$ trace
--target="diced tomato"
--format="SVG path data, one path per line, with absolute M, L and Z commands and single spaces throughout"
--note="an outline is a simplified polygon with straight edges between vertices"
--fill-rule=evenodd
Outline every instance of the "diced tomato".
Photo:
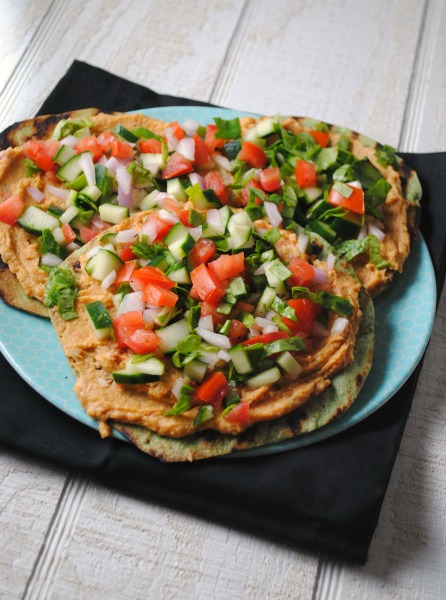
M 168 288 L 161 285 L 157 285 L 152 283 L 148 283 L 144 288 L 144 298 L 147 303 L 153 306 L 171 307 L 175 306 L 178 300 L 178 296 Z
M 159 217 L 157 213 L 153 212 L 147 217 L 147 221 L 153 221 L 155 225 L 157 233 L 156 238 L 155 236 L 154 242 L 158 242 L 163 241 L 166 236 L 169 232 L 172 227 L 173 227 L 173 223 L 168 222 L 163 220 Z
M 199 167 L 205 168 L 209 168 L 212 163 L 209 149 L 207 145 L 203 139 L 196 133 L 193 136 L 195 144 L 195 154 L 193 164 Z
M 258 335 L 245 341 L 241 343 L 246 346 L 251 345 L 258 343 L 266 344 L 277 340 L 282 339 L 289 337 L 288 333 L 279 331 L 277 332 L 272 332 Z
M 135 261 L 131 261 L 124 264 L 121 268 L 117 273 L 117 276 L 114 283 L 117 287 L 122 283 L 129 283 L 130 279 L 137 268 L 137 265 Z
M 280 169 L 277 167 L 270 167 L 263 169 L 260 173 L 260 183 L 263 189 L 268 192 L 273 192 L 281 188 L 280 181 Z
M 241 301 L 237 301 L 234 307 L 235 311 L 240 312 L 246 312 L 251 313 L 254 311 L 255 307 L 254 305 L 246 302 Z
M 178 216 L 182 224 L 186 226 L 187 227 L 192 227 L 192 223 L 191 225 L 189 218 L 190 217 L 189 210 L 185 209 L 186 210 L 181 210 L 181 211 Z
M 313 137 L 318 145 L 322 147 L 326 147 L 328 144 L 330 137 L 329 133 L 315 130 L 311 130 L 310 133 Z
M 246 188 L 249 188 L 262 189 L 262 187 L 259 181 L 253 178 L 251 178 L 246 184 Z
M 185 137 L 185 133 L 184 131 L 178 122 L 179 121 L 175 121 L 175 122 L 171 124 L 172 131 L 174 136 L 179 140 L 183 139 Z
M 205 142 L 211 154 L 218 148 L 223 148 L 227 140 L 214 137 L 217 130 L 217 126 L 213 124 L 207 124 L 206 129 Z
M 233 345 L 240 343 L 245 340 L 248 333 L 248 328 L 240 321 L 236 319 L 233 319 L 230 324 L 228 332 L 228 336 L 231 343 Z
M 219 174 L 215 171 L 211 171 L 205 175 L 205 183 L 206 189 L 212 189 L 217 196 L 221 204 L 226 205 L 228 202 L 228 190 L 226 186 L 223 182 Z
M 85 243 L 86 243 L 92 239 L 97 235 L 99 231 L 95 228 L 89 227 L 85 225 L 81 224 L 79 226 L 79 236 L 81 240 Z
M 162 152 L 162 146 L 161 141 L 154 138 L 150 138 L 148 139 L 144 139 L 139 141 L 139 149 L 141 153 L 158 154 Z
M 126 338 L 125 343 L 132 351 L 138 354 L 143 354 L 152 353 L 156 352 L 159 344 L 160 338 L 153 331 L 146 329 L 137 329 L 130 337 Z
M 365 210 L 364 193 L 362 189 L 357 187 L 346 184 L 352 191 L 351 195 L 347 198 L 341 194 L 332 187 L 330 191 L 328 196 L 327 201 L 334 206 L 339 206 L 346 209 L 359 214 L 364 214 Z
M 135 271 L 132 276 L 132 281 L 138 280 L 145 284 L 150 283 L 168 289 L 175 287 L 177 284 L 170 279 L 159 269 L 152 266 L 149 265 L 142 267 Z
M 307 161 L 298 159 L 296 163 L 295 170 L 295 174 L 296 180 L 300 188 L 316 187 L 316 165 Z
M 122 249 L 118 252 L 119 258 L 125 262 L 130 261 L 136 258 L 136 257 L 132 250 L 131 249 L 132 246 L 134 246 L 134 242 L 129 242 L 124 245 Z
M 288 266 L 289 270 L 294 274 L 286 280 L 289 287 L 296 286 L 302 286 L 307 287 L 311 284 L 313 280 L 315 275 L 315 271 L 313 266 L 309 264 L 307 260 L 299 257 L 293 257 L 290 262 Z
M 206 264 L 213 259 L 216 253 L 216 246 L 215 242 L 211 239 L 207 238 L 201 238 L 195 245 L 189 255 L 189 260 L 191 267 L 195 268 L 201 264 Z
M 76 239 L 76 234 L 68 223 L 64 223 L 61 228 L 64 236 L 67 242 L 68 243 L 72 242 Z
M 201 300 L 200 296 L 197 290 L 192 286 L 189 292 L 190 297 L 196 300 Z M 204 314 L 203 316 L 205 316 Z
M 211 316 L 213 323 L 214 327 L 219 325 L 223 325 L 227 319 L 227 315 L 217 312 L 218 304 L 214 304 L 204 301 L 201 304 L 201 309 L 200 313 L 202 317 Z M 197 293 L 196 297 L 192 293 L 194 289 L 193 287 L 190 292 L 191 297 L 195 297 L 195 299 L 201 300 L 200 299 Z
M 90 222 L 90 227 L 94 228 L 96 229 L 98 233 L 102 231 L 104 231 L 110 227 L 110 223 L 103 221 L 100 217 L 98 213 L 95 213 L 92 218 Z
M 224 374 L 220 371 L 215 371 L 195 390 L 195 397 L 200 401 L 206 404 L 211 404 L 216 407 L 221 406 L 223 400 L 229 390 L 229 384 Z
M 226 291 L 222 284 L 207 267 L 205 264 L 201 264 L 190 273 L 192 283 L 201 300 L 209 302 L 216 305 L 224 295 Z
M 264 168 L 266 164 L 267 160 L 267 156 L 263 149 L 251 142 L 246 141 L 242 143 L 242 147 L 238 155 L 238 158 L 248 163 L 251 167 L 256 168 Z
M 225 416 L 226 419 L 231 422 L 243 424 L 249 424 L 249 401 L 243 400 L 235 405 Z
M 125 348 L 126 346 L 125 340 L 129 338 L 139 329 L 144 329 L 145 326 L 142 317 L 142 312 L 138 311 L 130 311 L 114 318 L 113 320 L 116 342 L 120 348 Z
M 164 169 L 162 176 L 163 179 L 169 179 L 177 177 L 193 172 L 193 167 L 191 161 L 184 158 L 180 153 L 174 152 L 168 159 L 166 166 Z
M 132 158 L 134 153 L 134 149 L 129 143 L 119 140 L 113 133 L 109 132 L 102 132 L 97 138 L 97 142 L 103 147 L 103 152 L 110 156 L 113 156 L 119 159 L 128 159 Z
M 316 304 L 307 299 L 292 299 L 288 301 L 288 305 L 294 309 L 297 318 L 297 322 L 291 320 L 284 317 L 282 317 L 283 321 L 289 328 L 293 335 L 297 335 L 301 332 L 310 335 L 312 331 L 317 314 L 318 308 Z
M 43 141 L 39 140 L 30 140 L 25 145 L 25 152 L 28 158 L 34 161 L 37 166 L 44 171 L 51 171 L 55 165 L 53 159 L 60 146 L 60 142 L 56 140 L 47 140 Z
M 209 263 L 208 267 L 211 272 L 220 282 L 234 277 L 243 272 L 245 267 L 244 262 L 244 252 L 240 252 L 232 255 L 223 254 L 217 259 Z
M 93 159 L 96 163 L 102 156 L 104 152 L 103 147 L 98 142 L 97 137 L 92 135 L 81 139 L 79 141 L 74 147 L 77 153 L 81 153 L 86 151 L 90 151 L 93 155 Z
M 15 225 L 18 219 L 21 215 L 24 210 L 25 205 L 22 199 L 17 195 L 12 195 L 0 204 L 0 221 L 1 221 L 10 225 Z

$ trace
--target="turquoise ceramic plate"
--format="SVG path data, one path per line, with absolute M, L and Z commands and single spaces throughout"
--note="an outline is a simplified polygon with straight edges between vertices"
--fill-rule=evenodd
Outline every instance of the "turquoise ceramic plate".
M 287 441 L 239 454 L 245 456 L 279 452 L 300 447 L 323 440 L 343 431 L 363 420 L 387 402 L 404 383 L 413 371 L 421 358 L 427 345 L 433 326 L 436 302 L 436 284 L 432 263 L 425 243 L 421 236 L 406 263 L 404 273 L 398 277 L 393 285 L 376 300 L 376 343 L 372 369 L 357 399 L 348 411 L 339 419 L 315 431 Z M 68 415 L 96 429 L 97 423 L 86 415 L 73 391 L 75 380 L 74 375 L 66 360 L 57 336 L 48 320 L 23 313 L 0 302 L 0 348 L 6 358 L 25 381 L 45 398 Z M 198 107 L 168 107 L 143 111 L 150 116 L 169 121 L 190 118 L 201 123 L 211 122 L 215 115 L 230 119 L 241 114 L 235 111 Z

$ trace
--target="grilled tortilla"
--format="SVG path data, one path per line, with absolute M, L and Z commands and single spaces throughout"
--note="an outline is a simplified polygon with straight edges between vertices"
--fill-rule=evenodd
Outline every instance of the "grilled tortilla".
M 231 211 L 226 236 L 231 252 L 219 249 L 207 265 L 192 263 L 194 245 L 187 236 L 196 230 L 179 225 L 188 241 L 187 251 L 175 234 L 165 237 L 165 244 L 144 241 L 155 214 L 151 211 L 140 213 L 122 222 L 66 259 L 60 270 L 69 273 L 77 288 L 69 314 L 51 307 L 51 318 L 68 360 L 77 377 L 75 391 L 88 414 L 99 421 L 101 432 L 106 434 L 110 425 L 125 435 L 142 450 L 165 461 L 188 461 L 220 455 L 277 442 L 320 427 L 342 414 L 354 401 L 371 366 L 374 341 L 374 311 L 372 302 L 347 263 L 338 259 L 334 267 L 326 263 L 332 248 L 314 234 L 309 242 L 302 229 L 295 232 L 274 228 L 265 220 L 251 221 L 243 211 Z M 312 322 L 306 330 L 302 316 L 290 321 L 292 287 L 296 282 L 288 269 L 297 258 L 309 265 L 319 279 L 299 289 L 303 299 L 312 289 L 313 298 L 320 292 L 328 303 L 318 309 L 319 334 Z M 121 287 L 114 283 L 100 283 L 108 276 L 98 263 L 107 252 L 121 254 L 128 235 L 139 241 L 137 270 L 128 278 L 132 288 L 123 300 Z M 143 305 L 132 305 L 131 318 L 136 320 L 138 311 L 144 310 L 144 322 L 139 326 L 162 340 L 156 350 L 140 358 L 132 342 L 124 340 L 121 305 L 130 295 Z M 198 273 L 213 273 L 226 290 L 218 305 L 223 313 L 213 312 L 216 340 L 205 331 L 203 318 L 209 315 L 209 284 L 198 280 Z M 169 288 L 177 297 L 166 322 L 166 312 L 154 299 L 151 288 L 165 285 L 168 276 L 180 281 Z M 87 311 L 99 302 L 114 324 L 114 333 L 100 334 L 93 323 Z M 217 383 L 205 397 L 203 387 L 218 372 L 229 385 L 224 390 L 224 402 Z M 153 286 L 151 267 L 141 256 L 149 256 L 151 248 L 156 254 L 151 260 L 165 267 L 167 275 L 158 269 Z M 241 338 L 230 338 L 228 325 L 243 320 L 248 323 Z M 144 384 L 139 377 L 156 360 L 162 372 Z M 237 269 L 222 274 L 213 263 L 223 264 L 221 257 L 227 257 L 231 264 L 242 257 Z M 239 238 L 240 231 L 230 224 L 238 222 L 251 229 L 245 241 Z M 118 284 L 122 285 L 122 272 L 136 263 L 134 258 L 119 267 Z M 267 310 L 264 289 L 269 289 L 275 299 Z M 151 279 L 140 288 L 139 270 Z M 230 297 L 240 285 L 245 286 L 237 300 Z M 175 257 L 170 269 L 163 260 L 172 253 Z M 242 354 L 242 361 L 232 357 L 234 348 Z M 288 363 L 276 362 L 286 354 Z M 267 318 L 255 321 L 256 313 Z M 189 370 L 191 360 L 196 363 L 193 371 Z M 214 236 L 217 244 L 226 242 Z M 248 357 L 248 370 L 243 362 Z M 178 326 L 180 333 L 171 333 Z M 203 239 L 195 237 L 196 245 Z

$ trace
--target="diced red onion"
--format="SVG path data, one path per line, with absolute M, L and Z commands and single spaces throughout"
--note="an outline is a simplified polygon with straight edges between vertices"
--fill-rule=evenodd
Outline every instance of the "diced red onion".
M 217 152 L 216 152 L 212 154 L 212 158 L 215 162 L 218 165 L 223 169 L 230 172 L 232 170 L 232 166 L 231 163 L 228 158 Z
M 117 243 L 125 243 L 129 242 L 134 241 L 139 232 L 135 229 L 128 229 L 126 230 L 120 231 L 116 234 L 115 241 Z
M 189 232 L 196 241 L 199 240 L 202 235 L 202 227 L 201 225 L 194 228 L 190 228 L 189 231 Z
M 173 133 L 173 131 L 172 127 L 168 127 L 164 129 L 164 134 L 167 140 L 168 148 L 169 151 L 176 150 L 177 147 L 179 142 L 178 140 Z
M 194 172 L 190 174 L 189 175 L 189 179 L 192 185 L 195 185 L 197 182 L 199 185 L 201 190 L 205 190 L 205 183 L 204 178 L 199 175 L 198 173 Z
M 328 271 L 329 271 L 333 270 L 336 260 L 336 259 L 335 255 L 331 252 L 330 252 L 327 257 L 326 263 Z
M 203 353 L 200 357 L 200 361 L 205 363 L 208 364 L 211 369 L 213 369 L 218 361 L 219 359 L 218 354 L 209 352 L 210 353 Z M 216 335 L 218 334 L 213 334 Z
M 140 239 L 142 235 L 146 235 L 148 239 L 148 243 L 152 243 L 155 239 L 157 236 L 158 232 L 157 228 L 156 223 L 154 220 L 150 220 L 145 223 L 144 223 L 141 228 L 140 233 Z
M 255 317 L 254 321 L 257 326 L 262 329 L 265 327 L 272 325 L 271 320 L 265 318 L 259 317 Z
M 117 158 L 112 156 L 106 161 L 105 165 L 112 175 L 115 175 L 117 170 L 121 165 Z
M 331 331 L 332 334 L 338 334 L 343 333 L 348 324 L 348 319 L 343 317 L 338 317 L 340 318 L 336 318 L 332 326 Z
M 122 189 L 123 193 L 129 193 L 132 188 L 132 179 L 131 175 L 123 165 L 119 165 L 116 171 L 116 177 L 118 184 Z
M 46 184 L 46 190 L 51 194 L 58 198 L 64 200 L 65 202 L 70 192 L 70 190 L 54 186 L 50 184 Z
M 144 296 L 142 291 L 136 291 L 128 293 L 124 296 L 120 305 L 117 312 L 118 315 L 126 313 L 136 311 L 141 312 L 145 309 Z
M 266 213 L 271 225 L 274 227 L 279 226 L 282 222 L 282 217 L 280 213 L 276 204 L 272 202 L 265 201 L 264 206 Z
M 264 318 L 271 321 L 275 315 L 277 313 L 272 309 L 271 309 L 266 313 Z
M 217 353 L 217 357 L 225 362 L 228 362 L 232 359 L 227 351 L 222 349 Z
M 199 327 L 208 331 L 214 331 L 212 316 L 208 315 L 207 316 L 201 317 L 200 318 L 198 322 L 198 327 Z
M 348 182 L 347 185 L 361 189 L 362 189 L 362 185 L 360 181 L 354 180 L 356 181 Z
M 256 227 L 257 233 L 262 236 L 268 231 L 268 229 L 257 226 Z
M 249 327 L 249 337 L 255 337 L 259 335 L 261 330 L 259 328 L 255 327 Z
M 96 164 L 98 164 L 102 165 L 106 167 L 109 159 L 104 154 L 98 159 Z
M 61 258 L 51 253 L 47 253 L 43 254 L 41 259 L 41 263 L 47 266 L 54 267 L 60 265 L 63 261 Z
M 184 131 L 185 131 L 186 135 L 190 137 L 194 135 L 197 131 L 199 126 L 199 123 L 195 121 L 190 119 L 187 119 L 183 122 L 182 127 Z
M 25 189 L 33 199 L 37 203 L 41 202 L 44 197 L 44 193 L 40 190 L 33 186 L 29 186 Z
M 80 244 L 79 244 L 75 242 L 71 242 L 66 245 L 66 249 L 71 253 L 77 250 L 81 247 Z
M 229 349 L 231 346 L 230 340 L 227 336 L 210 331 L 207 330 L 201 327 L 196 327 L 196 333 L 203 339 L 209 343 L 219 348 L 224 349 Z M 203 358 L 200 360 L 204 360 Z
M 133 208 L 133 192 L 131 189 L 129 192 L 125 192 L 123 188 L 118 183 L 118 205 L 126 207 L 130 210 L 134 209 Z
M 381 243 L 384 239 L 386 234 L 373 224 L 369 224 L 368 227 L 368 231 L 369 235 L 375 235 Z
M 208 224 L 218 227 L 221 227 L 221 221 L 220 214 L 218 209 L 210 208 L 206 213 L 206 220 Z
M 316 321 L 315 322 L 312 331 L 312 335 L 316 337 L 326 337 L 330 334 L 326 327 L 323 326 L 320 322 Z
M 100 246 L 93 246 L 85 255 L 86 259 L 88 259 L 96 255 L 98 252 L 100 248 Z
M 265 265 L 270 264 L 268 263 L 263 263 L 254 271 L 254 275 L 260 275 L 265 273 Z
M 98 213 L 95 213 L 92 218 L 91 221 L 91 225 L 97 229 L 98 229 L 98 231 L 107 229 L 110 226 L 106 222 L 101 219 Z
M 162 309 L 162 307 L 157 307 L 155 308 L 147 308 L 143 311 L 142 316 L 144 323 L 148 324 L 152 324 L 158 316 L 160 312 Z
M 183 156 L 188 160 L 193 161 L 195 158 L 195 140 L 189 137 L 183 137 L 179 142 L 176 151 Z
M 96 177 L 94 165 L 92 157 L 90 153 L 83 153 L 79 159 L 79 163 L 86 177 L 88 185 L 96 185 Z
M 112 270 L 103 280 L 101 283 L 100 288 L 103 290 L 107 290 L 114 282 L 116 280 L 117 274 L 115 270 Z
M 304 234 L 305 233 L 300 233 L 298 236 L 298 247 L 301 254 L 305 254 L 308 244 L 308 235 Z
M 158 210 L 158 215 L 160 219 L 167 223 L 174 224 L 178 223 L 179 221 L 179 217 L 173 212 L 168 210 L 162 209 Z
M 172 394 L 178 399 L 179 399 L 181 391 L 181 389 L 185 382 L 184 378 L 181 377 L 177 379 L 172 387 Z
M 275 325 L 273 323 L 269 323 L 271 324 L 263 328 L 263 333 L 267 333 L 278 332 L 279 330 L 279 328 Z
M 328 282 L 328 277 L 326 271 L 320 268 L 313 266 L 315 274 L 313 280 L 314 284 L 323 286 L 327 284 Z

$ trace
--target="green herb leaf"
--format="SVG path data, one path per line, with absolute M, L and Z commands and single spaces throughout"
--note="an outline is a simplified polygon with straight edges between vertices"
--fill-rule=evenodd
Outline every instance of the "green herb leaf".
M 370 188 L 365 192 L 364 197 L 366 203 L 374 208 L 379 206 L 384 203 L 391 188 L 391 184 L 383 178 L 381 178 Z
M 226 139 L 230 140 L 235 139 L 241 137 L 241 127 L 239 118 L 229 119 L 231 120 L 226 120 L 216 117 L 215 116 L 214 121 L 217 126 L 217 130 L 215 133 L 215 137 L 218 139 Z
M 51 230 L 49 229 L 43 229 L 41 239 L 41 244 L 39 248 L 39 253 L 43 255 L 43 254 L 50 253 L 62 258 L 64 257 L 64 252 L 63 248 L 59 245 L 55 239 Z
M 51 272 L 45 288 L 44 297 L 44 305 L 47 307 L 57 306 L 59 313 L 65 321 L 79 317 L 74 310 L 74 305 L 78 291 L 75 279 L 73 274 L 70 270 L 54 267 Z
M 350 261 L 357 256 L 368 250 L 370 255 L 370 261 L 376 268 L 381 269 L 389 267 L 390 263 L 383 259 L 380 250 L 380 243 L 377 237 L 373 235 L 370 235 L 365 238 L 358 240 L 347 240 L 335 245 L 337 250 L 347 261 Z
M 390 165 L 394 165 L 396 156 L 395 158 L 396 149 L 388 145 L 383 146 L 376 149 L 376 156 L 379 163 L 384 167 L 386 167 Z
M 179 398 L 177 402 L 172 409 L 168 410 L 165 414 L 168 416 L 177 416 L 182 414 L 190 409 L 192 399 L 192 395 L 194 388 L 186 384 L 183 384 L 180 390 L 180 394 Z
M 308 288 L 299 286 L 292 287 L 292 298 L 300 298 L 307 299 L 327 309 L 347 317 L 351 314 L 353 307 L 349 300 L 344 298 L 322 290 L 318 290 L 315 292 L 311 292 Z
M 42 171 L 31 159 L 25 158 L 23 162 L 25 166 L 25 176 L 28 177 L 32 177 L 33 175 Z

